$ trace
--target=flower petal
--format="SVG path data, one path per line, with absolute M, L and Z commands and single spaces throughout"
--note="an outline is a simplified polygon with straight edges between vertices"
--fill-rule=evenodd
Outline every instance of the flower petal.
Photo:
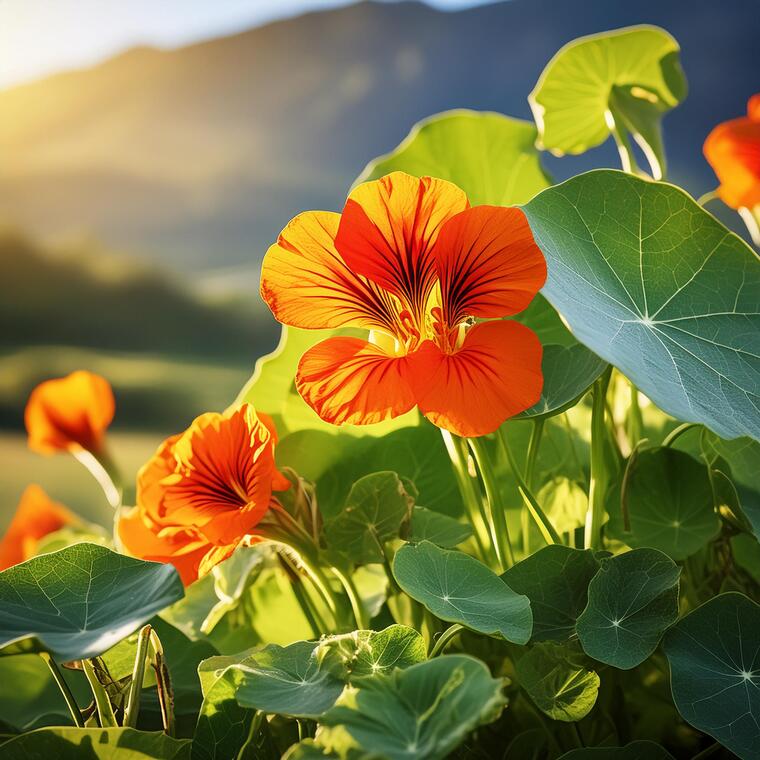
M 25 410 L 25 421 L 30 449 L 43 453 L 53 453 L 79 447 L 94 452 L 102 448 L 103 437 L 114 416 L 115 404 L 111 386 L 103 377 L 86 371 L 76 371 L 65 377 L 46 381 L 37 386 L 31 394 Z
M 39 485 L 29 485 L 23 492 L 17 509 L 5 534 L 0 542 L 0 571 L 5 569 L 28 559 L 34 551 L 37 541 L 47 535 L 68 525 L 80 523 L 79 518 L 59 503 L 51 500 Z
M 541 370 L 542 347 L 536 335 L 528 327 L 513 321 L 493 321 L 475 325 L 467 333 L 462 347 L 453 354 L 445 354 L 430 340 L 411 356 L 412 382 L 420 410 L 434 424 L 460 436 L 475 437 L 493 432 L 507 419 L 530 407 L 539 400 L 543 382 Z
M 718 195 L 727 205 L 735 209 L 743 207 L 752 208 L 760 203 L 760 121 L 746 117 L 727 121 L 714 128 L 705 141 L 703 149 L 705 156 L 720 180 Z
M 303 213 L 293 219 L 266 253 L 262 265 L 260 293 L 279 322 L 295 327 L 310 329 L 335 328 L 345 326 L 388 329 L 392 322 L 390 317 L 392 306 L 387 295 L 363 278 L 352 272 L 335 249 L 334 241 L 340 217 L 337 213 L 315 211 Z
M 512 315 L 524 310 L 545 282 L 547 272 L 545 258 L 535 242 L 524 212 L 515 207 L 478 206 L 459 213 L 444 224 L 434 250 L 441 283 L 441 299 L 444 309 L 444 318 L 449 326 L 455 326 L 467 316 L 494 318 Z
M 296 386 L 302 397 L 323 420 L 336 425 L 347 424 L 373 424 L 405 413 L 414 407 L 414 399 L 407 377 L 408 358 L 390 356 L 373 344 L 357 338 L 333 337 L 315 345 L 302 356 L 296 375 Z
M 436 270 L 430 253 L 444 222 L 468 206 L 467 197 L 461 189 L 447 181 L 428 177 L 416 178 L 401 172 L 394 172 L 378 180 L 361 184 L 350 193 L 342 215 L 336 238 L 336 247 L 350 268 L 403 299 L 406 307 L 419 314 L 436 279 Z

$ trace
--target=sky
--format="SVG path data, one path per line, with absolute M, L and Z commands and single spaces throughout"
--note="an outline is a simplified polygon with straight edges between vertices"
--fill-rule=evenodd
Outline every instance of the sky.
M 58 71 L 89 66 L 135 45 L 146 44 L 161 47 L 177 47 L 194 41 L 231 33 L 276 19 L 296 15 L 303 12 L 349 4 L 352 0 L 0 0 L 0 89 L 36 79 Z M 485 3 L 489 0 L 424 0 L 439 9 L 454 10 Z

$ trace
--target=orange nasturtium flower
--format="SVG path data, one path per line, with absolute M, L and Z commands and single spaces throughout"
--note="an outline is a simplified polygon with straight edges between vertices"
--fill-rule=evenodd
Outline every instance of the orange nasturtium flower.
M 108 381 L 98 375 L 85 371 L 76 371 L 62 378 L 45 381 L 34 389 L 27 403 L 25 417 L 29 446 L 32 450 L 42 453 L 55 453 L 61 451 L 75 451 L 83 449 L 96 454 L 102 451 L 104 435 L 114 416 L 115 406 L 113 393 Z
M 448 181 L 396 172 L 360 185 L 350 193 L 342 214 L 314 211 L 295 216 L 268 251 L 262 265 L 261 294 L 280 323 L 306 329 L 353 327 L 369 329 L 368 341 L 354 337 L 332 337 L 307 350 L 299 364 L 295 383 L 301 395 L 323 420 L 335 424 L 372 424 L 407 412 L 416 406 L 435 425 L 465 437 L 492 433 L 503 421 L 538 402 L 542 386 L 540 341 L 530 329 L 516 322 L 498 319 L 524 310 L 545 282 L 547 266 L 521 209 L 513 207 L 470 206 L 465 192 Z
M 721 182 L 717 192 L 720 198 L 729 206 L 735 209 L 746 208 L 751 210 L 760 204 L 760 92 L 749 99 L 747 116 L 723 122 L 713 129 L 704 143 L 704 154 Z
M 176 567 L 186 586 L 231 555 L 244 538 L 253 536 L 256 527 L 271 506 L 278 505 L 272 491 L 288 489 L 290 483 L 276 468 L 274 458 L 276 432 L 270 419 L 255 412 L 252 406 L 245 404 L 221 414 L 207 413 L 199 416 L 185 432 L 168 438 L 138 473 L 136 506 L 124 511 L 119 523 L 119 536 L 129 553 L 139 558 L 170 563 Z
M 59 503 L 52 500 L 39 485 L 29 485 L 24 491 L 14 516 L 5 534 L 0 542 L 0 571 L 10 567 L 34 556 L 38 541 L 48 535 L 68 525 L 79 524 L 79 518 Z

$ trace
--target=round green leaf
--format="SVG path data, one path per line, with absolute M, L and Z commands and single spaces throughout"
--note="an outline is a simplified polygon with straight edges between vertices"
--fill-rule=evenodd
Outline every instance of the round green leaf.
M 517 678 L 519 683 L 539 709 L 555 721 L 574 722 L 580 720 L 588 714 L 595 704 L 600 684 L 600 678 L 596 672 L 588 668 L 583 655 L 572 651 L 567 647 L 548 642 L 533 645 L 515 664 Z
M 544 547 L 507 570 L 501 577 L 514 591 L 529 598 L 533 617 L 532 641 L 552 640 L 566 641 L 575 635 L 576 620 L 587 605 L 589 583 L 599 570 L 599 564 L 590 550 L 583 551 L 560 545 L 552 545 Z
M 684 617 L 665 636 L 664 649 L 670 665 L 673 698 L 680 714 L 692 725 L 711 736 L 743 760 L 755 760 L 760 744 L 760 606 L 742 594 L 724 593 L 712 599 Z
M 236 698 L 239 705 L 269 713 L 282 714 L 295 717 L 316 718 L 333 705 L 345 685 L 326 669 L 320 668 L 315 654 L 316 644 L 312 642 L 297 642 L 286 647 L 272 644 L 229 667 L 236 684 Z
M 662 447 L 642 451 L 636 455 L 629 468 L 625 498 L 630 520 L 630 531 L 626 531 L 621 511 L 614 511 L 606 529 L 610 535 L 633 547 L 651 547 L 661 550 L 677 561 L 683 559 L 698 551 L 720 531 L 720 522 L 713 507 L 713 493 L 707 468 L 688 454 L 670 447 Z
M 416 630 L 403 625 L 392 625 L 381 631 L 362 630 L 340 635 L 328 636 L 321 639 L 316 650 L 316 657 L 322 668 L 326 668 L 342 681 L 350 682 L 357 678 L 390 671 L 396 668 L 405 668 L 427 659 L 427 651 L 424 639 Z
M 539 131 L 539 142 L 556 155 L 581 153 L 606 141 L 615 126 L 626 129 L 643 146 L 658 179 L 663 176 L 664 162 L 660 133 L 661 115 L 682 101 L 686 94 L 686 80 L 680 65 L 678 43 L 664 30 L 651 26 L 638 26 L 583 37 L 567 44 L 549 61 L 529 99 Z
M 583 345 L 577 344 L 568 346 L 553 345 L 544 345 L 542 362 L 543 386 L 540 399 L 534 406 L 516 416 L 516 419 L 554 416 L 575 405 L 607 367 L 607 363 Z
M 427 541 L 415 545 L 407 544 L 400 548 L 394 557 L 393 572 L 400 587 L 410 596 L 421 603 L 441 620 L 459 623 L 475 631 L 490 635 L 499 635 L 512 643 L 523 644 L 529 640 L 532 629 L 531 605 L 527 597 L 516 593 L 490 569 L 474 558 L 461 552 L 442 549 Z
M 361 680 L 353 692 L 347 691 L 320 721 L 321 728 L 318 743 L 329 747 L 340 757 L 350 756 L 351 750 L 361 749 L 362 756 L 382 757 L 391 760 L 436 760 L 447 757 L 473 729 L 498 717 L 505 703 L 501 681 L 492 677 L 484 664 L 472 657 L 463 655 L 445 655 L 407 668 Z
M 663 410 L 675 417 L 705 424 L 727 439 L 747 434 L 760 439 L 760 260 L 744 241 L 729 231 L 678 188 L 610 170 L 585 173 L 540 193 L 524 207 L 535 237 L 547 260 L 548 278 L 543 293 L 568 322 L 576 338 L 618 368 Z
M 0 754 L 9 760 L 13 758 L 54 758 L 58 760 L 148 760 L 188 760 L 190 756 L 191 741 L 171 738 L 162 732 L 148 732 L 127 728 L 88 728 L 56 727 L 38 729 L 11 739 L 0 747 Z
M 540 155 L 535 146 L 536 130 L 534 124 L 494 113 L 463 110 L 455 110 L 435 115 L 415 125 L 402 143 L 393 151 L 370 162 L 357 181 L 361 182 L 376 179 L 393 171 L 402 171 L 415 176 L 433 176 L 453 182 L 466 192 L 472 205 L 488 204 L 506 206 L 524 202 L 551 183 L 540 162 Z
M 423 507 L 415 506 L 413 510 L 409 527 L 405 540 L 415 543 L 425 540 L 445 548 L 452 548 L 466 541 L 473 533 L 472 527 L 451 517 Z
M 677 619 L 680 569 L 668 556 L 655 549 L 641 548 L 601 560 L 599 573 L 592 579 L 588 589 L 588 605 L 577 620 L 576 629 L 584 650 L 590 657 L 621 669 L 630 669 L 644 661 L 656 648 L 664 632 Z
M 0 653 L 5 654 L 36 651 L 48 651 L 58 660 L 73 660 L 97 656 L 131 633 L 164 608 L 183 597 L 185 590 L 173 566 L 130 558 L 94 544 L 80 543 L 50 554 L 39 556 L 0 572 Z
M 363 477 L 352 486 L 343 509 L 338 515 L 325 523 L 324 533 L 328 546 L 358 564 L 382 562 L 384 558 L 383 546 L 386 541 L 398 537 L 402 524 L 410 519 L 413 501 L 395 472 L 376 472 Z
M 562 755 L 558 760 L 674 760 L 673 756 L 661 746 L 648 740 L 637 740 L 623 747 L 591 747 L 572 750 Z

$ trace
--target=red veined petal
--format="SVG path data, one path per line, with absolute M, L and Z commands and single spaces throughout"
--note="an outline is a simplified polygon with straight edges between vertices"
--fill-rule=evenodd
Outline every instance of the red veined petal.
M 342 214 L 336 238 L 336 247 L 350 268 L 385 289 L 399 296 L 416 317 L 420 316 L 437 275 L 431 252 L 444 222 L 469 206 L 466 194 L 455 185 L 447 181 L 428 177 L 416 178 L 401 172 L 394 172 L 377 180 L 361 184 L 350 193 Z
M 260 293 L 279 322 L 295 327 L 310 329 L 333 328 L 348 326 L 389 329 L 392 325 L 393 306 L 388 295 L 350 270 L 335 248 L 334 242 L 340 217 L 337 213 L 313 211 L 300 214 L 291 221 L 265 255 L 262 265 Z
M 444 224 L 434 250 L 439 271 L 444 318 L 449 326 L 455 326 L 467 316 L 494 318 L 512 315 L 524 310 L 545 282 L 547 273 L 545 258 L 535 242 L 524 212 L 516 207 L 477 206 L 459 213 Z
M 541 370 L 542 347 L 535 333 L 523 325 L 513 321 L 493 321 L 475 325 L 467 332 L 462 348 L 451 354 L 444 353 L 431 341 L 425 342 L 415 354 L 411 355 L 412 383 L 420 410 L 434 424 L 460 436 L 475 437 L 493 432 L 507 419 L 532 406 L 539 400 L 543 382 Z
M 414 407 L 414 398 L 407 378 L 408 357 L 390 357 L 378 347 L 358 338 L 334 337 L 321 342 L 307 351 L 301 358 L 296 375 L 297 389 L 306 402 L 324 420 L 333 424 L 373 424 L 405 413 Z

